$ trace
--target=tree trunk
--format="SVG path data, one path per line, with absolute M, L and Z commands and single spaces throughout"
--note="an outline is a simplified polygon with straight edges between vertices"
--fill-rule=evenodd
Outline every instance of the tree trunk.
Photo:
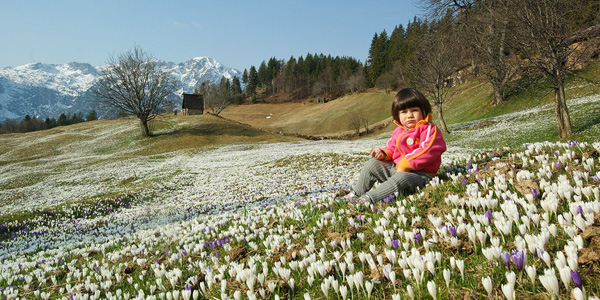
M 140 119 L 140 125 L 141 133 L 142 137 L 149 137 L 150 135 L 150 133 L 148 125 L 148 120 L 142 119 Z
M 566 102 L 566 98 L 563 84 L 555 87 L 555 115 L 557 123 L 559 138 L 563 139 L 569 137 L 572 133 L 572 128 L 569 114 Z
M 438 115 L 440 126 L 445 133 L 448 134 L 450 133 L 447 127 L 443 118 L 442 107 L 439 103 L 438 105 L 436 105 Z
M 572 127 L 570 119 L 570 117 L 566 100 L 566 96 L 564 88 L 564 85 L 561 85 L 560 90 L 559 88 L 561 103 L 562 103 L 561 108 L 562 106 L 562 113 L 565 126 L 565 129 L 567 137 L 571 135 L 572 135 Z
M 504 100 L 502 88 L 499 83 L 493 83 L 494 95 L 494 100 L 492 104 L 492 106 L 496 106 L 502 102 Z

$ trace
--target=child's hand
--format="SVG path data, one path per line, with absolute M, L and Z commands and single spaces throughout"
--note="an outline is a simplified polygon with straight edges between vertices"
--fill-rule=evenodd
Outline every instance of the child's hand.
M 370 149 L 370 155 L 375 158 L 380 160 L 384 159 L 386 155 L 384 151 L 380 148 L 376 148 L 378 149 Z

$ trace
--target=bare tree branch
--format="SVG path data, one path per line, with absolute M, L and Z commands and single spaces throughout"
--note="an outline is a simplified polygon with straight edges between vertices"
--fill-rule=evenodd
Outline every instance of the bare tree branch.
M 122 54 L 116 57 L 109 57 L 107 68 L 102 71 L 102 76 L 93 90 L 101 103 L 118 109 L 135 116 L 140 120 L 141 134 L 146 137 L 150 135 L 148 122 L 156 117 L 161 107 L 169 95 L 179 87 L 179 83 L 174 79 L 168 71 L 162 71 L 158 69 L 157 62 L 140 48 L 136 46 L 133 50 Z

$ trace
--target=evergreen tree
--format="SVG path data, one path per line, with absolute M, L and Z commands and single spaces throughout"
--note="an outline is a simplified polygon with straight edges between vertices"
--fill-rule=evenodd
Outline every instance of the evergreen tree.
M 248 74 L 247 69 L 244 69 L 242 77 L 242 81 L 244 84 L 248 84 Z
M 47 118 L 45 119 L 46 127 L 49 129 L 54 128 L 58 126 L 57 120 L 53 118 Z
M 367 78 L 367 82 L 369 86 L 373 86 L 375 83 L 378 77 L 386 71 L 386 53 L 388 41 L 387 31 L 386 33 L 385 29 L 381 34 L 375 34 L 372 40 L 372 43 L 369 52 L 369 56 L 367 64 Z
M 246 93 L 248 96 L 252 96 L 256 94 L 256 88 L 258 87 L 259 83 L 258 75 L 255 67 L 251 65 L 248 75 L 248 82 L 246 88 Z
M 265 86 L 269 84 L 269 72 L 267 68 L 266 62 L 263 60 L 260 65 L 257 74 L 258 78 L 259 86 Z
M 231 82 L 231 86 L 233 101 L 235 103 L 241 104 L 243 102 L 241 85 L 240 80 L 237 76 L 234 76 Z
M 62 126 L 69 125 L 68 119 L 66 115 L 63 113 L 61 113 L 58 119 L 57 124 L 58 126 Z
M 95 110 L 93 110 L 89 112 L 86 116 L 86 121 L 90 121 L 97 120 L 97 114 Z

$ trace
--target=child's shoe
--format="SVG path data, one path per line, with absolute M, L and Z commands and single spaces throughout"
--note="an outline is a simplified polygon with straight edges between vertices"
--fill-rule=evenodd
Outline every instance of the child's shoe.
M 366 207 L 367 206 L 371 204 L 371 202 L 368 195 L 365 195 L 361 197 L 356 196 L 353 191 L 347 195 L 348 201 L 348 205 L 349 207 L 358 209 L 361 205 Z

